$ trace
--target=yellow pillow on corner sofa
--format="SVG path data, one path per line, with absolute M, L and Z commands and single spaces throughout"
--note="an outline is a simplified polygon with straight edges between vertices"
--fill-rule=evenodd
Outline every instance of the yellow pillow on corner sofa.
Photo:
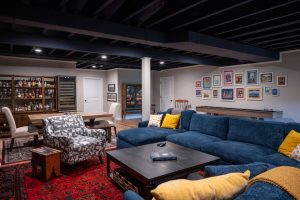
M 174 115 L 168 114 L 166 114 L 165 119 L 164 117 L 163 123 L 161 127 L 164 128 L 176 129 L 176 128 L 178 125 L 181 115 L 179 114 Z
M 300 145 L 300 133 L 296 132 L 295 130 L 291 130 L 282 143 L 279 147 L 278 151 L 283 154 L 289 157 L 294 149 L 296 148 L 299 143 Z
M 245 189 L 248 183 L 250 172 L 248 169 L 245 173 L 231 173 L 219 176 L 204 179 L 195 181 L 183 179 L 180 179 L 166 182 L 161 184 L 155 189 L 150 192 L 156 200 L 191 200 L 214 199 L 231 199 L 233 198 Z

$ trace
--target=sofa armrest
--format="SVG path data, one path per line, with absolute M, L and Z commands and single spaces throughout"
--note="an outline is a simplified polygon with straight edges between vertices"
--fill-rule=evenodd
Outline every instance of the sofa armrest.
M 236 172 L 240 172 L 242 173 L 246 171 L 246 170 L 250 170 L 250 179 L 257 175 L 258 175 L 270 169 L 275 167 L 276 166 L 267 163 L 255 162 L 254 163 L 238 165 L 225 165 L 205 166 L 205 175 L 206 177 L 222 175 L 224 174 Z
M 130 190 L 128 190 L 124 193 L 123 198 L 124 196 L 124 200 L 144 200 L 141 196 L 134 192 Z
M 143 121 L 138 123 L 138 128 L 147 127 L 149 122 L 150 121 Z
M 84 130 L 82 134 L 84 136 L 93 137 L 99 139 L 105 139 L 106 137 L 106 135 L 105 130 L 101 129 L 92 129 L 84 128 Z

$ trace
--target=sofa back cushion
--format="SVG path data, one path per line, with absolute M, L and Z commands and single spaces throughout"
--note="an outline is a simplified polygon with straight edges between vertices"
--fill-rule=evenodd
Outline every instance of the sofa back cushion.
M 197 131 L 201 133 L 218 137 L 222 139 L 226 139 L 227 135 L 228 127 L 228 119 L 227 117 L 219 116 L 214 116 L 194 113 L 191 119 L 190 128 L 191 131 Z
M 183 110 L 181 113 L 181 119 L 180 123 L 181 125 L 181 129 L 189 130 L 190 126 L 191 120 L 192 117 L 195 112 L 194 110 Z
M 282 142 L 285 136 L 285 124 L 280 122 L 271 122 L 260 120 L 253 120 L 237 118 L 230 118 L 229 123 L 229 129 L 227 139 L 237 141 L 244 142 L 261 145 L 267 147 L 277 150 L 279 146 Z
M 287 123 L 286 126 L 285 135 L 288 135 L 289 134 L 291 130 L 295 130 L 296 132 L 300 132 L 300 123 Z

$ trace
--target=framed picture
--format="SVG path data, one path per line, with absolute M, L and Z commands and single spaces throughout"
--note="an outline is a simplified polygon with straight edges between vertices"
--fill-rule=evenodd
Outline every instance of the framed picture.
M 213 92 L 213 96 L 212 94 L 213 98 L 218 98 L 219 96 L 219 90 L 218 89 L 214 89 Z
M 195 88 L 202 88 L 202 81 L 200 80 L 196 80 L 195 83 Z
M 247 88 L 247 100 L 252 101 L 261 101 L 262 99 L 262 88 L 260 87 L 254 87 L 250 88 Z
M 107 101 L 117 102 L 117 93 L 107 93 Z
M 211 89 L 212 85 L 212 79 L 209 75 L 209 77 L 203 77 L 203 89 Z
M 243 88 L 236 88 L 236 99 L 245 99 L 245 89 Z
M 221 75 L 219 74 L 213 74 L 212 77 L 213 87 L 221 87 Z
M 287 75 L 278 75 L 277 78 L 277 86 L 287 86 Z
M 231 70 L 225 70 L 224 69 L 223 74 L 224 85 L 232 85 L 233 83 L 233 71 Z
M 272 93 L 272 87 L 270 86 L 264 86 L 264 95 L 271 95 Z
M 115 92 L 115 84 L 108 84 L 108 92 Z
M 235 73 L 234 76 L 234 84 L 237 85 L 243 85 L 244 82 L 243 77 L 243 73 Z
M 234 99 L 234 89 L 230 88 L 222 88 L 221 91 L 221 99 L 225 101 L 233 101 Z
M 195 92 L 196 97 L 202 97 L 202 90 L 198 89 L 196 89 Z
M 277 88 L 272 88 L 272 95 L 273 97 L 277 97 L 281 94 L 279 94 L 279 89 Z
M 247 70 L 246 73 L 246 84 L 249 85 L 257 85 L 258 83 L 258 71 L 257 69 L 253 69 L 251 70 Z
M 202 93 L 202 99 L 206 100 L 211 99 L 211 90 L 203 90 Z
M 273 72 L 267 72 L 265 73 L 260 73 L 260 83 L 273 83 Z

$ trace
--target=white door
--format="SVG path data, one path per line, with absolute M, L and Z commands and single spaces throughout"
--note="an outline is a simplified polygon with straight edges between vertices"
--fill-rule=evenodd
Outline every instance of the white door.
M 98 78 L 83 78 L 84 99 L 84 112 L 102 112 L 103 110 L 103 83 L 102 79 Z
M 170 77 L 160 77 L 160 111 L 165 111 L 169 108 L 174 108 L 174 77 L 172 76 Z

